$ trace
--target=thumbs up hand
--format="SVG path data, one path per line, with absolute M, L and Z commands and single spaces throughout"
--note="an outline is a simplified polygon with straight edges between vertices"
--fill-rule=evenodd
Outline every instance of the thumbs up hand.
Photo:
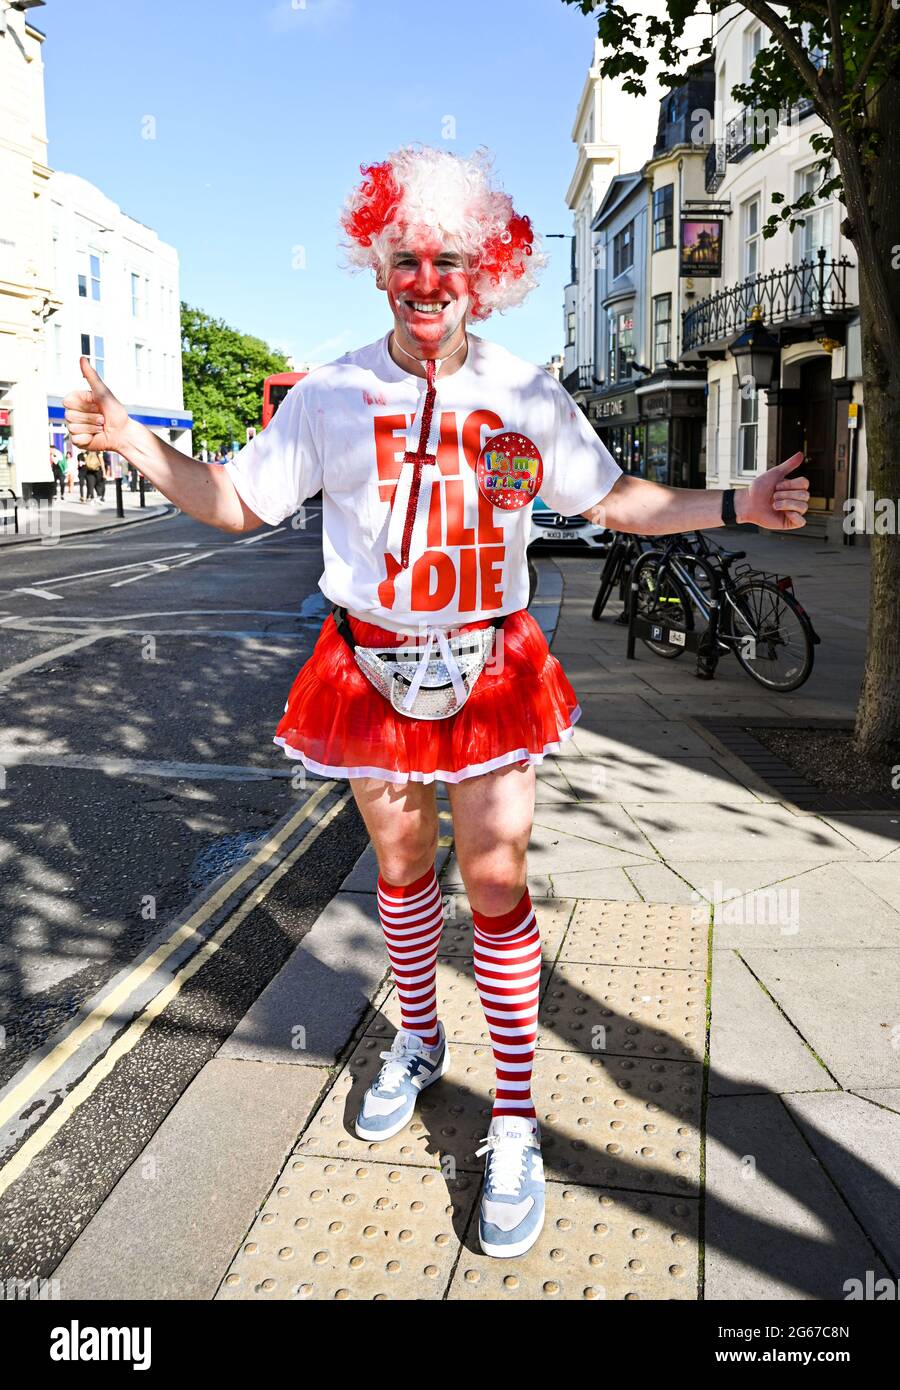
M 124 437 L 130 419 L 126 410 L 97 374 L 86 357 L 82 356 L 80 360 L 81 371 L 90 389 L 85 391 L 75 391 L 65 396 L 63 402 L 66 427 L 74 445 L 86 451 L 99 451 L 108 450 L 124 453 Z
M 803 462 L 804 454 L 800 451 L 786 461 L 758 476 L 743 494 L 738 490 L 736 501 L 738 521 L 752 522 L 766 529 L 789 530 L 804 526 L 809 502 L 809 481 L 804 477 L 789 476 Z

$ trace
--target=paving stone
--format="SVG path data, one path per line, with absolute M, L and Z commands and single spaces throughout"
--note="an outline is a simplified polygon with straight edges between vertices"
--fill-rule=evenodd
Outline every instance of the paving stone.
M 805 863 L 819 863 L 831 860 L 858 860 L 864 857 L 861 850 L 825 822 L 813 817 L 797 815 L 776 803 L 739 803 L 732 806 L 722 799 L 721 804 L 695 803 L 682 806 L 662 803 L 628 804 L 621 809 L 634 820 L 658 854 L 668 862 L 692 860 L 764 862 L 775 857 L 792 860 L 795 872 Z
M 575 906 L 560 956 L 562 961 L 706 971 L 708 923 L 687 907 L 659 903 L 637 902 L 579 902 Z
M 640 898 L 632 878 L 634 872 L 648 866 L 654 867 L 656 861 L 640 860 L 636 858 L 625 867 L 559 873 L 550 875 L 548 881 L 554 894 L 563 899 L 606 900 L 632 904 Z
M 858 1089 L 856 1093 L 871 1102 L 883 1107 L 900 1112 L 900 1088 L 874 1088 L 872 1089 Z
M 205 1065 L 53 1272 L 65 1299 L 210 1300 L 246 1228 L 248 1212 L 263 1201 L 276 1171 L 327 1079 L 327 1070 L 214 1059 Z
M 579 1051 L 703 1061 L 705 1036 L 705 973 L 682 970 L 647 969 L 631 966 L 589 965 L 565 961 L 556 966 L 541 1005 L 537 1042 L 541 1048 L 575 1049 Z
M 822 866 L 784 879 L 777 884 L 742 892 L 734 885 L 720 882 L 715 914 L 715 945 L 736 947 L 796 945 L 841 948 L 890 946 L 900 944 L 900 914 L 848 872 L 848 866 L 843 862 Z
M 900 860 L 895 860 L 893 856 L 889 856 L 888 860 L 875 863 L 856 863 L 847 866 L 849 873 L 858 880 L 871 892 L 879 897 L 900 914 Z
M 729 800 L 756 801 L 754 794 L 710 756 L 670 758 L 664 755 L 646 756 L 639 762 L 624 762 L 593 757 L 565 767 L 565 776 L 581 800 L 618 802 L 679 801 L 690 802 L 714 801 L 726 795 Z
M 869 860 L 882 860 L 900 849 L 900 815 L 896 813 L 866 813 L 828 818 L 823 818 L 823 824 L 827 824 L 860 849 Z
M 434 1170 L 373 1163 L 349 1163 L 297 1154 L 291 1156 L 225 1277 L 217 1297 L 222 1300 L 268 1299 L 273 1300 L 437 1300 L 443 1297 L 459 1247 L 459 1234 L 467 1225 L 480 1188 L 473 1175 L 463 1173 L 450 1181 Z
M 887 1273 L 839 1192 L 829 1179 L 779 1098 L 768 1095 L 710 1099 L 707 1114 L 705 1244 L 705 1298 L 710 1301 L 737 1298 L 742 1301 L 806 1299 L 840 1301 L 846 1297 L 845 1282 L 872 1269 L 879 1278 Z
M 892 1268 L 900 1270 L 900 1204 L 897 1199 L 897 1163 L 900 1152 L 900 1116 L 851 1094 L 829 1092 L 785 1097 L 785 1104 L 870 1239 Z
M 732 950 L 715 950 L 713 960 L 709 1091 L 710 1095 L 728 1095 L 806 1090 L 833 1086 L 833 1082 L 793 1027 L 768 997 L 742 960 Z
M 544 1228 L 535 1246 L 522 1257 L 500 1260 L 484 1255 L 477 1246 L 477 1231 L 469 1237 L 447 1293 L 450 1300 L 639 1300 L 643 1299 L 694 1300 L 697 1296 L 698 1265 L 697 1236 L 699 1202 L 692 1200 L 549 1182 L 546 1187 L 546 1216 Z
M 658 862 L 650 861 L 639 864 L 631 865 L 624 871 L 633 883 L 643 902 L 669 906 L 696 904 L 699 900 L 696 892 L 668 866 Z
M 897 1085 L 900 1080 L 900 1052 L 894 1047 L 897 1016 L 897 980 L 900 973 L 900 949 L 839 950 L 794 946 L 777 949 L 747 949 L 744 954 L 751 968 L 761 980 L 787 1016 L 845 1089 Z

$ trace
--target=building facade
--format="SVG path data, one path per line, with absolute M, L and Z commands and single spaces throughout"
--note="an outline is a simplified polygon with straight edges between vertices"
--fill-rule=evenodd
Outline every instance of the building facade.
M 709 487 L 745 486 L 762 471 L 802 449 L 811 486 L 810 529 L 839 540 L 845 499 L 865 494 L 866 450 L 861 375 L 857 280 L 854 249 L 841 234 L 840 204 L 815 196 L 824 179 L 810 138 L 825 129 L 808 101 L 788 112 L 757 112 L 736 108 L 729 95 L 735 84 L 748 80 L 754 59 L 769 37 L 766 29 L 740 6 L 732 5 L 719 15 L 715 54 L 716 90 L 714 138 L 706 156 L 706 194 L 722 208 L 722 275 L 708 282 L 709 291 L 683 314 L 682 364 L 706 367 L 708 375 L 707 474 Z M 730 346 L 759 306 L 764 325 L 779 343 L 770 390 L 742 390 Z M 778 206 L 773 193 L 792 200 L 804 192 L 813 195 L 813 205 L 793 233 L 782 223 L 773 238 L 763 238 L 762 227 Z M 757 148 L 763 121 L 774 136 L 764 148 Z
M 45 346 L 48 393 L 44 407 L 52 443 L 62 440 L 62 396 L 79 382 L 78 359 L 84 354 L 132 415 L 182 452 L 190 453 L 192 420 L 183 403 L 181 356 L 179 262 L 176 250 L 162 241 L 153 230 L 129 216 L 88 181 L 68 173 L 54 172 L 50 181 L 51 221 L 55 294 L 60 305 L 48 326 Z
M 0 0 L 0 491 L 10 489 L 23 496 L 32 481 L 50 482 L 45 363 L 45 334 L 47 321 L 58 306 L 52 271 L 51 228 L 42 52 L 43 34 L 28 19 L 28 8 Z

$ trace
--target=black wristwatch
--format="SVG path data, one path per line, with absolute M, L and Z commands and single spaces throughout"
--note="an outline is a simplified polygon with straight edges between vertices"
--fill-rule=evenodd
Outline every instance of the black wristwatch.
M 722 495 L 722 520 L 725 525 L 737 525 L 737 520 L 735 506 L 735 488 L 724 489 Z

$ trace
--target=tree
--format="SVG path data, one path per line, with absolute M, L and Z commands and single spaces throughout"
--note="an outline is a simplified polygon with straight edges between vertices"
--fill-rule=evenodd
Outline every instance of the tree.
M 258 338 L 242 333 L 182 302 L 181 309 L 182 358 L 185 406 L 193 412 L 196 428 L 211 450 L 230 448 L 234 440 L 244 441 L 246 427 L 260 425 L 263 384 L 267 376 L 291 369 L 288 359 Z
M 744 12 L 761 21 L 772 37 L 756 58 L 749 81 L 732 89 L 731 97 L 756 113 L 791 110 L 800 99 L 809 97 L 827 129 L 810 140 L 820 157 L 821 187 L 791 202 L 775 194 L 775 208 L 762 231 L 771 237 L 782 220 L 793 228 L 816 199 L 836 195 L 847 211 L 841 228 L 858 255 L 863 377 L 867 420 L 868 486 L 878 502 L 900 502 L 900 102 L 900 9 L 894 0 L 813 0 L 789 5 L 765 0 L 668 0 L 664 14 L 648 15 L 638 7 L 590 0 L 562 0 L 597 18 L 598 32 L 605 54 L 600 63 L 601 75 L 621 79 L 625 91 L 645 93 L 646 49 L 657 49 L 664 67 L 663 86 L 673 86 L 684 80 L 685 66 L 712 53 L 711 38 L 690 55 L 681 42 L 686 20 L 698 13 Z M 871 594 L 865 667 L 854 740 L 863 757 L 893 756 L 900 747 L 900 537 L 876 531 L 871 540 Z M 757 147 L 764 147 L 774 135 L 771 122 L 753 119 Z

